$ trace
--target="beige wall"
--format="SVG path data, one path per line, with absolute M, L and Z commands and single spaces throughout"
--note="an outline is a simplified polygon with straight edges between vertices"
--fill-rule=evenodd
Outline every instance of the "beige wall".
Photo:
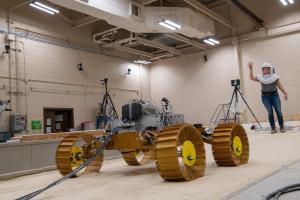
M 203 53 L 199 53 L 154 63 L 151 67 L 151 92 L 153 100 L 157 102 L 164 96 L 168 97 L 172 101 L 175 112 L 182 113 L 186 115 L 186 121 L 194 123 L 199 122 L 204 123 L 208 123 L 217 105 L 221 103 L 228 103 L 233 89 L 230 85 L 230 80 L 238 77 L 238 61 L 236 52 L 232 46 L 226 46 L 207 51 L 209 61 L 204 64 Z M 300 48 L 299 42 L 300 40 L 300 33 L 296 33 L 270 39 L 253 40 L 239 44 L 242 69 L 240 75 L 245 78 L 242 83 L 245 90 L 245 94 L 248 102 L 259 119 L 267 119 L 266 112 L 261 102 L 260 95 L 260 87 L 259 83 L 251 82 L 248 77 L 248 73 L 247 62 L 252 61 L 255 63 L 255 74 L 259 73 L 259 66 L 264 62 L 268 61 L 276 66 L 276 71 L 280 76 L 282 82 L 289 94 L 289 102 L 283 102 L 283 111 L 285 115 L 290 114 L 300 113 L 300 109 L 298 101 L 300 93 L 298 88 L 300 84 L 299 74 L 300 66 L 299 54 Z M 254 121 L 247 112 L 247 121 Z
M 300 61 L 299 57 L 300 45 L 300 33 L 296 33 L 266 40 L 259 40 L 246 42 L 241 44 L 241 60 L 244 67 L 242 73 L 246 74 L 245 75 L 244 85 L 245 87 L 245 93 L 249 102 L 253 108 L 253 109 L 260 119 L 267 119 L 267 115 L 265 110 L 261 102 L 260 97 L 260 84 L 250 81 L 248 77 L 248 70 L 246 66 L 248 61 L 253 60 L 255 67 L 254 73 L 256 74 L 260 73 L 260 65 L 265 62 L 269 62 L 274 65 L 276 69 L 276 73 L 280 76 L 280 79 L 287 91 L 289 95 L 289 99 L 286 103 L 282 97 L 282 109 L 284 115 L 300 113 L 299 100 L 300 94 L 299 90 L 300 82 L 299 76 L 300 72 Z M 283 97 L 282 92 L 279 96 Z
M 119 112 L 121 107 L 128 99 L 140 97 L 140 80 L 142 80 L 143 99 L 154 99 L 159 104 L 161 98 L 165 96 L 170 99 L 174 107 L 174 112 L 185 114 L 187 122 L 198 123 L 207 123 L 211 117 L 217 105 L 229 101 L 232 90 L 230 83 L 231 79 L 239 78 L 239 70 L 236 49 L 231 46 L 221 47 L 207 51 L 209 61 L 204 63 L 203 58 L 204 52 L 153 63 L 150 71 L 148 66 L 141 66 L 142 77 L 140 77 L 140 68 L 131 62 L 102 55 L 43 43 L 22 38 L 20 38 L 16 48 L 22 50 L 17 55 L 18 76 L 22 79 L 18 83 L 21 94 L 17 103 L 16 93 L 13 93 L 12 103 L 13 113 L 28 113 L 28 124 L 32 120 L 38 119 L 42 120 L 42 107 L 63 107 L 74 108 L 75 114 L 75 126 L 78 127 L 82 121 L 94 120 L 97 110 L 97 106 L 101 99 L 99 81 L 108 76 L 110 86 L 117 89 L 110 92 Z M 251 59 L 257 66 L 263 62 L 267 61 L 276 65 L 277 71 L 288 91 L 290 98 L 288 102 L 283 104 L 284 114 L 300 113 L 297 102 L 298 95 L 297 88 L 299 81 L 297 77 L 300 62 L 298 58 L 300 34 L 296 33 L 266 40 L 254 40 L 240 43 L 240 61 L 243 67 L 240 75 L 246 79 L 242 82 L 245 89 L 245 94 L 252 108 L 260 119 L 266 119 L 266 113 L 261 103 L 259 93 L 260 88 L 259 84 L 249 81 L 246 63 Z M 35 10 L 29 12 L 25 6 L 15 10 L 13 17 L 14 21 L 12 26 L 66 39 L 85 41 L 90 41 L 91 33 L 88 27 L 74 29 L 64 21 L 56 16 L 51 16 Z M 8 54 L 0 59 L 0 99 L 9 99 L 9 64 Z M 267 13 L 267 21 L 273 21 L 272 27 L 299 20 L 299 12 L 291 12 L 290 8 L 283 9 L 277 4 L 273 6 L 275 10 L 279 10 L 284 17 L 274 19 Z M 8 117 L 10 113 L 6 112 L 0 116 L 0 128 L 8 130 Z M 4 8 L 0 7 L 0 30 L 7 28 Z M 80 72 L 76 70 L 76 66 L 80 61 L 85 65 L 86 71 Z M 16 78 L 16 60 L 13 54 L 12 76 Z M 16 91 L 17 82 L 12 79 L 12 91 Z M 233 14 L 234 19 L 240 20 L 242 25 L 246 17 L 237 17 Z M 132 70 L 132 76 L 124 75 L 129 66 Z M 0 45 L 4 43 L 4 34 L 0 34 Z M 249 0 L 247 4 L 251 9 L 254 4 Z M 264 14 L 263 10 L 258 9 L 259 15 Z M 26 99 L 25 96 L 25 85 L 24 78 L 26 78 Z M 60 83 L 45 83 L 45 81 Z M 256 73 L 260 72 L 256 68 Z
M 173 107 L 175 113 L 181 113 L 185 114 L 185 121 L 193 123 L 207 123 L 211 117 L 217 105 L 229 101 L 229 97 L 232 91 L 230 80 L 238 77 L 237 66 L 234 61 L 234 52 L 232 47 L 230 46 L 207 51 L 208 60 L 205 64 L 203 57 L 204 53 L 198 53 L 164 61 L 154 63 L 151 67 L 151 91 L 153 100 L 158 103 L 162 97 L 168 97 Z
M 121 116 L 121 106 L 130 99 L 135 98 L 140 98 L 142 89 L 144 99 L 150 99 L 150 76 L 149 67 L 136 65 L 129 61 L 97 54 L 40 42 L 22 38 L 18 38 L 16 49 L 22 50 L 18 53 L 13 53 L 12 68 L 12 91 L 15 92 L 18 84 L 21 92 L 18 98 L 14 92 L 12 96 L 12 108 L 14 113 L 26 114 L 27 110 L 29 131 L 31 132 L 30 127 L 31 120 L 43 120 L 43 107 L 74 108 L 75 129 L 79 127 L 81 122 L 89 120 L 94 120 L 97 113 L 98 104 L 102 99 L 102 89 L 99 81 L 104 78 L 109 78 L 109 87 L 112 88 L 110 92 L 118 112 Z M 9 57 L 7 54 L 0 58 L 0 99 L 5 100 L 9 99 Z M 8 120 L 9 112 L 4 112 L 0 118 L 0 127 L 4 130 L 8 130 Z M 75 67 L 81 62 L 84 64 L 85 72 L 79 72 Z M 5 43 L 4 34 L 0 34 L 0 44 Z M 1 27 L 5 27 L 5 19 L 0 19 Z M 42 31 L 46 33 L 52 34 L 56 29 Z M 125 75 L 129 67 L 132 71 L 130 76 Z M 17 75 L 21 79 L 18 83 L 15 79 Z M 26 88 L 25 84 L 26 79 Z

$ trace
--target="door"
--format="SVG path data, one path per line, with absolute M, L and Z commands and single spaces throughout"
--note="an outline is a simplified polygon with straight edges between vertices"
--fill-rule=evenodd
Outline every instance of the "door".
M 71 108 L 44 108 L 44 133 L 51 133 L 64 132 L 68 132 L 71 130 L 70 129 L 74 128 L 74 118 L 73 109 Z

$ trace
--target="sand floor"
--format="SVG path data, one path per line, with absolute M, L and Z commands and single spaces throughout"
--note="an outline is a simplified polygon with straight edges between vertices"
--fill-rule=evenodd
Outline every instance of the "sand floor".
M 217 167 L 213 159 L 210 146 L 206 144 L 207 162 L 207 166 L 204 177 L 195 180 L 190 182 L 166 182 L 162 180 L 156 170 L 155 164 L 153 163 L 142 166 L 127 166 L 122 159 L 118 159 L 105 161 L 100 173 L 95 173 L 68 180 L 34 198 L 35 199 L 47 199 L 64 200 L 68 199 L 77 200 L 121 200 L 136 200 L 140 199 L 147 200 L 158 200 L 162 199 L 183 200 L 211 200 L 228 199 L 234 193 L 236 193 L 287 165 L 289 165 L 300 160 L 300 132 L 288 132 L 284 134 L 277 134 L 273 135 L 261 132 L 259 133 L 249 133 L 250 148 L 250 159 L 249 164 L 237 167 Z M 0 181 L 0 200 L 6 200 L 13 199 L 34 191 L 54 181 L 60 177 L 57 171 L 51 171 L 17 178 L 12 180 Z

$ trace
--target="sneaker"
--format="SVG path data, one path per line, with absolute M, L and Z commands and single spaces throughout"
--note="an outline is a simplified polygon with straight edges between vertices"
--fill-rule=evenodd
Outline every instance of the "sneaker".
M 280 132 L 282 133 L 286 132 L 285 128 L 284 127 L 280 127 Z
M 272 134 L 276 133 L 276 128 L 272 128 L 271 133 Z

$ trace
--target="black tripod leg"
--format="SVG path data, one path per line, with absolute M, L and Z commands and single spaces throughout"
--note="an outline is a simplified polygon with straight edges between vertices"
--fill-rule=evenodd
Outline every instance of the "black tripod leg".
M 100 114 L 104 115 L 102 114 L 106 113 L 106 108 L 105 110 L 106 104 L 107 94 L 105 93 L 103 97 L 103 99 L 101 107 L 101 113 Z
M 108 120 L 107 112 L 109 108 L 108 107 L 108 106 L 113 108 L 113 110 L 117 118 L 118 118 L 118 115 L 115 108 L 110 96 L 108 92 L 107 81 L 109 80 L 105 79 L 103 81 L 105 90 L 105 94 L 104 94 L 101 107 L 100 114 L 98 117 L 97 123 L 96 124 L 97 128 L 99 127 L 100 123 L 100 118 L 103 119 L 105 125 L 107 124 Z
M 113 109 L 115 113 L 117 118 L 119 118 L 116 110 L 112 100 L 109 94 L 108 93 L 108 97 L 111 103 Z
M 100 112 L 100 114 L 98 116 L 96 123 L 96 127 L 97 129 L 100 128 L 100 120 L 101 122 L 100 118 L 103 116 L 104 110 L 105 104 L 104 106 L 105 102 L 106 94 L 104 94 L 102 101 Z
M 237 90 L 239 89 L 235 89 L 235 108 L 234 119 L 236 123 L 237 121 L 237 109 L 238 98 L 238 94 Z
M 227 118 L 229 118 L 229 114 L 231 105 L 234 97 L 235 95 L 235 91 L 233 91 L 233 92 L 230 103 L 229 102 L 229 107 L 226 115 L 225 122 L 230 119 Z
M 261 124 L 259 122 L 254 113 L 250 107 L 245 99 L 239 89 L 238 91 L 242 98 L 245 103 L 253 116 L 258 124 L 259 124 L 260 128 L 262 128 Z
M 105 93 L 103 97 L 103 99 L 101 109 L 99 118 L 101 118 L 104 120 L 104 125 L 106 125 L 107 121 L 107 117 L 106 115 L 107 111 L 108 97 L 107 93 Z M 100 125 L 100 121 L 102 120 L 99 119 L 97 123 L 98 128 L 97 126 L 98 129 Z

